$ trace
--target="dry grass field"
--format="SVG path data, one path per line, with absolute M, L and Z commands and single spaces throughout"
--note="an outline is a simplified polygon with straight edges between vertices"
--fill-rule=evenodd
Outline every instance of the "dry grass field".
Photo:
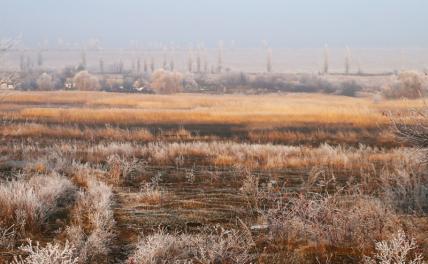
M 381 125 L 389 124 L 389 112 L 403 111 L 421 108 L 426 104 L 421 100 L 402 100 L 379 102 L 366 98 L 354 98 L 327 95 L 285 94 L 243 96 L 237 95 L 193 95 L 187 94 L 172 96 L 104 93 L 90 92 L 16 92 L 11 94 L 4 100 L 5 110 L 13 107 L 14 111 L 2 111 L 2 118 L 26 121 L 34 120 L 55 123 L 102 124 L 121 125 L 168 124 L 216 124 L 239 125 L 263 125 L 279 127 L 310 123 L 331 124 L 344 124 L 359 127 L 374 127 Z
M 317 94 L 219 95 L 180 94 L 176 95 L 153 95 L 58 91 L 54 92 L 10 92 L 1 96 L 0 113 L 0 263 L 126 263 L 130 264 L 187 263 L 207 264 L 212 263 L 423 263 L 428 257 L 428 180 L 425 150 L 402 137 L 393 126 L 417 127 L 426 118 L 417 112 L 425 108 L 425 100 L 381 100 Z M 390 262 L 382 262 L 383 258 L 397 260 Z

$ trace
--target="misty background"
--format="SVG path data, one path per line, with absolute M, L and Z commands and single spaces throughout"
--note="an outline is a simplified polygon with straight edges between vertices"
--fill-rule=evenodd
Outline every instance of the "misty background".
M 203 49 L 211 64 L 215 63 L 219 42 L 224 46 L 224 63 L 228 68 L 251 71 L 258 71 L 265 68 L 266 46 L 273 49 L 273 70 L 282 72 L 297 71 L 316 72 L 321 68 L 324 45 L 328 44 L 332 70 L 341 70 L 347 46 L 351 53 L 351 69 L 362 68 L 367 71 L 388 71 L 402 68 L 427 69 L 428 53 L 427 17 L 428 2 L 421 0 L 362 0 L 358 1 L 344 0 L 302 0 L 296 1 L 276 0 L 184 0 L 180 1 L 166 0 L 149 1 L 125 0 L 63 0 L 1 0 L 2 12 L 0 27 L 1 38 L 20 38 L 19 50 L 10 56 L 8 66 L 17 68 L 20 54 L 44 49 L 45 66 L 60 67 L 77 63 L 82 49 L 88 50 L 88 66 L 96 67 L 101 56 L 106 62 L 120 60 L 129 65 L 134 57 L 154 57 L 159 62 L 166 56 L 175 58 L 178 69 L 186 67 L 188 49 Z
M 137 41 L 146 45 L 151 42 L 158 42 L 184 44 L 202 42 L 208 46 L 215 46 L 219 40 L 233 41 L 237 47 L 259 47 L 261 40 L 267 40 L 272 47 L 318 47 L 328 43 L 331 47 L 348 45 L 356 47 L 425 47 L 428 43 L 428 36 L 426 32 L 428 21 L 428 2 L 423 0 L 361 0 L 357 1 L 347 0 L 281 0 L 179 0 L 120 0 L 39 0 L 1 0 L 2 11 L 0 29 L 0 35 L 10 37 L 22 34 L 25 45 L 32 47 L 47 41 L 53 48 L 59 39 L 69 42 L 83 43 L 92 38 L 98 38 L 104 47 L 128 47 L 131 41 Z

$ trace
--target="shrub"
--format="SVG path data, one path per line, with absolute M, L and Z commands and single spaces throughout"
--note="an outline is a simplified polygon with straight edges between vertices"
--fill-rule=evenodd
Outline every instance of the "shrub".
M 247 263 L 252 260 L 252 256 L 250 255 L 249 251 L 253 244 L 252 240 L 246 235 L 233 230 L 227 231 L 223 230 L 218 234 L 206 233 L 192 235 L 186 234 L 167 234 L 162 230 L 154 234 L 144 237 L 138 242 L 137 247 L 133 254 L 129 257 L 127 263 L 132 264 L 136 263 L 141 264 L 174 263 L 199 263 L 204 264 L 219 263 L 238 264 Z
M 169 94 L 181 92 L 183 88 L 183 77 L 180 73 L 176 72 L 172 72 L 161 69 L 159 69 L 154 72 L 151 78 L 151 82 L 150 84 L 151 88 L 155 90 L 157 93 L 164 94 Z
M 392 206 L 399 212 L 410 213 L 426 211 L 428 209 L 425 204 L 428 204 L 428 177 L 424 172 L 425 167 L 421 167 L 419 171 L 415 168 L 406 168 L 403 166 L 398 166 L 392 171 L 385 171 L 380 174 L 380 177 L 384 200 Z M 414 155 L 411 156 L 418 158 Z
M 14 257 L 12 264 L 68 264 L 77 264 L 79 259 L 76 257 L 74 257 L 75 248 L 68 241 L 63 245 L 56 243 L 48 243 L 46 247 L 40 247 L 38 241 L 35 246 L 32 245 L 32 241 L 30 239 L 27 245 L 20 248 L 24 252 L 29 255 L 25 258 L 21 257 L 23 256 Z
M 287 251 L 300 250 L 303 254 L 321 257 L 335 257 L 335 253 L 346 251 L 348 255 L 361 256 L 361 253 L 374 248 L 375 242 L 388 235 L 388 230 L 396 229 L 398 218 L 377 198 L 356 194 L 348 196 L 335 194 L 323 196 L 319 195 L 312 197 L 308 195 L 290 199 L 284 206 L 269 211 L 267 216 L 273 247 L 280 247 L 280 251 Z
M 8 249 L 12 247 L 13 247 L 17 235 L 16 230 L 15 230 L 13 225 L 9 227 L 4 227 L 0 226 L 0 248 L 4 248 Z
M 314 75 L 304 75 L 300 78 L 298 88 L 299 93 L 300 92 L 316 92 L 331 93 L 335 92 L 337 88 L 331 83 L 327 80 L 318 76 Z
M 423 78 L 419 73 L 411 71 L 406 71 L 401 73 L 400 73 L 398 77 L 396 82 L 391 85 L 387 86 L 383 91 L 384 96 L 388 98 L 416 98 L 420 97 L 424 95 L 425 91 L 423 91 Z
M 113 230 L 115 222 L 113 217 L 112 204 L 112 198 L 113 194 L 110 187 L 103 183 L 93 179 L 88 179 L 87 190 L 79 192 L 79 197 L 73 213 L 73 225 L 67 229 L 67 234 L 70 241 L 76 248 L 79 255 L 79 259 L 84 262 L 88 260 L 95 261 L 102 259 L 109 253 L 109 245 L 114 236 Z
M 138 161 L 136 158 L 128 159 L 124 157 L 117 154 L 115 154 L 108 157 L 106 162 L 108 166 L 108 175 L 109 179 L 108 180 L 116 184 L 120 183 L 123 181 L 132 180 L 135 176 L 140 174 L 143 169 L 142 165 Z
M 64 177 L 54 174 L 50 176 L 36 176 L 27 181 L 23 179 L 7 182 L 0 185 L 0 222 L 4 225 L 8 226 L 15 225 L 23 231 L 32 229 L 36 229 L 42 225 L 47 219 L 51 215 L 57 210 L 60 199 L 69 199 L 74 196 L 69 193 L 74 187 L 70 181 Z
M 87 71 L 80 71 L 75 75 L 73 80 L 75 85 L 76 89 L 84 91 L 92 91 L 99 90 L 100 88 L 100 84 L 98 79 L 96 76 L 92 75 Z
M 341 83 L 339 90 L 339 94 L 341 95 L 354 97 L 358 94 L 356 93 L 362 90 L 362 86 L 357 83 L 356 81 L 352 80 L 353 81 L 348 81 Z
M 143 203 L 154 204 L 159 204 L 162 199 L 162 197 L 166 195 L 167 193 L 161 189 L 155 181 L 154 181 L 147 183 L 143 184 L 140 188 L 139 195 L 139 201 Z
M 39 90 L 52 90 L 54 87 L 54 82 L 52 76 L 46 73 L 42 73 L 37 80 L 37 85 Z
M 383 241 L 376 243 L 376 253 L 374 257 L 367 257 L 364 259 L 364 263 L 369 264 L 374 264 L 378 263 L 383 264 L 421 264 L 425 263 L 423 260 L 422 255 L 416 253 L 415 251 L 417 248 L 416 241 L 413 239 L 408 239 L 402 230 L 400 230 L 389 240 Z

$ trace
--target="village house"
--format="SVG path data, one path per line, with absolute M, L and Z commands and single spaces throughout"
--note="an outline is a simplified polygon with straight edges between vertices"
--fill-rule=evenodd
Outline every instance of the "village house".
M 13 84 L 9 82 L 4 81 L 0 81 L 0 90 L 14 90 L 15 88 L 14 84 Z

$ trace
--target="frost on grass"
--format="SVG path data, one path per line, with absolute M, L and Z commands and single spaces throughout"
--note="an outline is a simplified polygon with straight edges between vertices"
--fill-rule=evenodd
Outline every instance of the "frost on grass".
M 20 247 L 20 249 L 26 253 L 27 257 L 20 256 L 16 257 L 16 255 L 12 264 L 78 264 L 78 258 L 74 256 L 76 248 L 67 241 L 64 245 L 57 243 L 48 243 L 45 247 L 41 247 L 37 241 L 36 245 L 33 245 L 31 240 L 29 240 L 27 245 Z
M 372 257 L 366 257 L 363 262 L 366 264 L 422 264 L 424 263 L 422 255 L 417 253 L 417 245 L 415 239 L 408 239 L 403 231 L 399 230 L 390 240 L 383 241 L 376 243 L 376 254 Z
M 271 243 L 276 246 L 283 245 L 285 250 L 304 250 L 308 253 L 314 250 L 318 254 L 322 254 L 327 252 L 334 253 L 334 249 L 349 251 L 349 254 L 359 256 L 363 251 L 373 249 L 376 242 L 389 234 L 387 230 L 394 230 L 399 222 L 398 217 L 385 206 L 382 201 L 373 197 L 356 194 L 354 195 L 343 195 L 335 194 L 333 195 L 302 195 L 298 197 L 289 199 L 289 201 L 275 209 L 270 210 L 266 216 L 268 220 L 271 239 Z
M 111 188 L 105 184 L 96 180 L 90 179 L 87 184 L 87 191 L 79 191 L 77 203 L 74 209 L 72 221 L 73 225 L 67 229 L 67 235 L 70 241 L 76 248 L 79 253 L 79 259 L 84 262 L 90 260 L 96 262 L 99 258 L 103 258 L 108 254 L 110 250 L 109 246 L 111 241 L 114 237 L 114 228 L 115 222 L 113 217 L 112 204 L 112 198 L 113 194 Z
M 0 185 L 0 225 L 4 227 L 14 225 L 22 232 L 30 230 L 36 229 L 46 222 L 49 216 L 56 212 L 62 199 L 70 199 L 73 195 L 70 194 L 75 186 L 67 178 L 54 174 L 47 176 L 34 176 L 27 181 L 23 179 L 14 180 L 6 182 Z
M 168 263 L 200 263 L 204 264 L 215 263 L 247 263 L 253 259 L 249 251 L 253 244 L 252 240 L 248 235 L 232 230 L 228 231 L 224 230 L 217 234 L 211 233 L 204 233 L 191 235 L 189 234 L 168 234 L 161 230 L 151 235 L 142 238 L 138 243 L 136 249 L 126 262 L 129 264 L 145 264 Z
M 4 227 L 0 226 L 0 248 L 5 248 L 7 249 L 12 248 L 15 242 L 16 236 L 17 236 L 16 231 L 13 226 L 8 227 Z

